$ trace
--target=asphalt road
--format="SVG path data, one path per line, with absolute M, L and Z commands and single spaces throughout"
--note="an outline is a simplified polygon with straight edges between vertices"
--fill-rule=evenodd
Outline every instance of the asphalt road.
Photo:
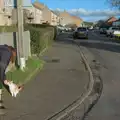
M 119 120 L 120 118 L 120 43 L 116 43 L 116 42 L 111 40 L 103 35 L 98 34 L 100 33 L 90 32 L 89 35 L 89 39 L 87 40 L 77 40 L 78 44 L 80 43 L 81 46 L 89 51 L 89 53 L 87 53 L 91 58 L 91 55 L 95 57 L 95 59 L 99 61 L 101 65 L 100 75 L 103 81 L 103 91 L 101 97 L 98 102 L 94 107 L 89 113 L 85 120 Z

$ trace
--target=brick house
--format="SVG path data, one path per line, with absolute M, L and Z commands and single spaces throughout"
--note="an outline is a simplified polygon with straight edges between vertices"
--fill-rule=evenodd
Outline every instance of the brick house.
M 40 10 L 42 15 L 41 19 L 41 23 L 48 23 L 52 25 L 57 25 L 58 23 L 58 19 L 59 17 L 51 10 L 45 5 L 39 2 L 34 2 L 33 5 L 34 7 L 39 9 Z
M 80 26 L 83 20 L 80 18 L 76 16 L 71 15 L 67 12 L 64 10 L 64 11 L 60 13 L 60 24 L 62 25 L 75 24 L 77 27 Z
M 35 14 L 33 10 L 31 9 L 32 10 L 24 8 L 23 11 L 24 19 L 24 23 L 40 23 L 40 20 L 38 18 L 36 21 L 35 17 Z
M 107 24 L 111 26 L 113 22 L 114 22 L 118 19 L 113 16 L 111 17 L 105 21 L 106 23 Z
M 10 7 L 6 7 L 6 2 L 5 4 L 4 0 L 0 0 L 0 25 L 11 25 L 12 23 L 12 18 L 11 20 L 12 14 L 12 8 Z M 9 4 L 11 5 L 10 1 Z
M 31 23 L 40 24 L 41 23 L 42 15 L 42 10 L 38 8 L 39 7 L 35 4 L 31 5 L 33 6 L 24 6 L 23 10 L 24 20 L 25 23 Z M 13 9 L 13 15 L 12 13 L 13 19 L 13 23 L 14 25 L 17 21 L 17 18 L 16 9 Z
M 0 0 L 0 10 L 2 11 L 4 7 L 4 0 Z
M 59 15 L 60 17 L 60 24 L 62 25 L 73 24 L 74 22 L 72 21 L 74 21 L 70 14 L 66 11 L 64 10 L 62 13 L 61 11 Z
M 47 23 L 51 24 L 52 20 L 51 22 L 51 16 L 52 18 L 51 14 L 51 10 L 46 6 L 45 7 L 42 11 L 43 12 L 43 16 L 42 19 L 43 17 L 42 21 L 43 23 Z
M 36 1 L 36 2 L 33 3 L 34 10 L 35 8 L 36 10 L 34 12 L 34 16 L 36 16 L 36 17 L 35 20 L 36 18 L 35 22 L 37 23 L 42 23 L 43 21 L 43 10 L 45 7 L 45 5 L 41 3 Z M 40 22 L 38 22 L 38 21 L 39 21 Z
M 36 2 L 33 3 L 33 6 L 38 9 L 42 12 L 41 23 L 47 23 L 45 22 L 51 23 L 51 12 L 48 7 L 41 3 L 36 1 Z
M 112 23 L 112 26 L 120 27 L 120 19 L 117 20 Z
M 59 15 L 55 13 L 55 12 L 51 10 L 51 25 L 59 25 L 60 23 L 60 19 Z
M 75 23 L 78 28 L 82 23 L 84 21 L 80 18 L 76 16 L 72 16 L 73 21 L 74 25 Z
M 23 9 L 23 17 L 24 23 L 34 23 L 35 20 L 33 7 L 31 6 L 27 6 L 26 8 L 26 5 Z M 12 24 L 17 24 L 17 9 L 13 8 L 15 9 L 12 9 Z

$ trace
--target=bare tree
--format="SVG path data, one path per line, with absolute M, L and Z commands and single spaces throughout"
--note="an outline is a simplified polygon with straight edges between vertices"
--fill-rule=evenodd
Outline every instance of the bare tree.
M 111 6 L 112 7 L 114 7 L 120 9 L 120 0 L 107 0 L 108 2 Z

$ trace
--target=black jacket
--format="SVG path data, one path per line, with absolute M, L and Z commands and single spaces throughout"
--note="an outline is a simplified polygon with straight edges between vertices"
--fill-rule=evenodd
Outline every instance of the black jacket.
M 8 48 L 8 47 L 4 45 L 0 45 L 0 81 L 3 82 L 6 78 L 5 71 L 10 61 L 10 60 L 12 53 Z

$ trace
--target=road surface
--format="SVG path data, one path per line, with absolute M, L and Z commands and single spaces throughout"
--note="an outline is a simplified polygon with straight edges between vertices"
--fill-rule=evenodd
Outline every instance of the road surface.
M 85 120 L 119 120 L 120 118 L 120 43 L 115 43 L 117 42 L 112 41 L 108 38 L 103 35 L 98 34 L 100 33 L 90 32 L 89 35 L 89 39 L 87 40 L 77 40 L 77 43 L 81 45 L 84 52 L 84 50 L 83 48 L 87 49 L 89 52 L 89 57 L 94 56 L 96 60 L 97 60 L 100 62 L 101 66 L 100 75 L 103 81 L 103 89 L 101 97 L 98 102 L 90 112 L 89 112 L 88 116 L 86 116 Z M 77 110 L 76 116 L 79 116 L 79 112 Z M 75 116 L 74 117 L 75 119 Z

